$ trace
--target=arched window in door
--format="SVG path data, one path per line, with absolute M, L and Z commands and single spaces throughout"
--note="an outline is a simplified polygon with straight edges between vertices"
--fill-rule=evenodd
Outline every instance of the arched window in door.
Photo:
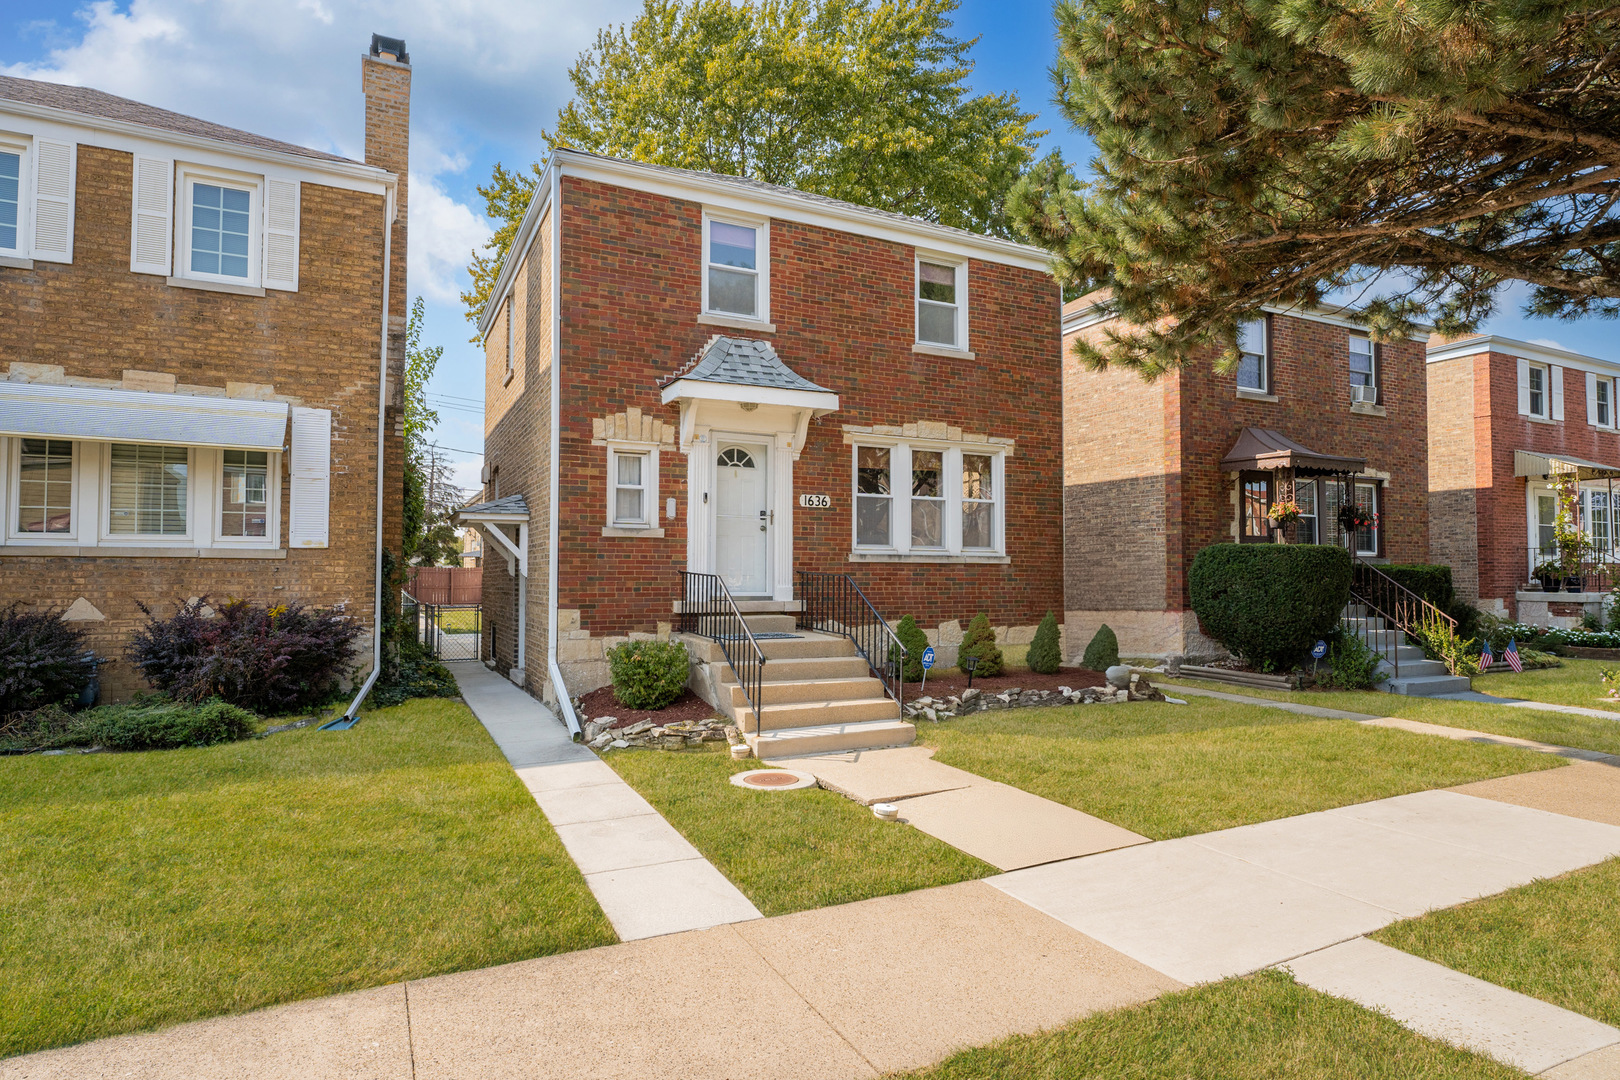
M 752 469 L 756 467 L 753 457 L 745 450 L 739 447 L 727 447 L 721 451 L 718 457 L 718 465 L 723 468 L 728 467 Z

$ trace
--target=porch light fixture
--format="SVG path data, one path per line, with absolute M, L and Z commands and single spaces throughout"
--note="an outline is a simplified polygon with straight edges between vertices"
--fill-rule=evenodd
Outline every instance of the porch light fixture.
M 756 402 L 742 402 L 738 404 L 742 411 L 747 412 L 751 412 L 755 411 L 759 408 L 759 404 Z

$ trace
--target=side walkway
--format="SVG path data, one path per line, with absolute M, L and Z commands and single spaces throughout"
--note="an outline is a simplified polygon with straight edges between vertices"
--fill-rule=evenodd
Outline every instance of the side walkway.
M 566 729 L 540 702 L 476 661 L 449 664 L 466 702 L 497 743 L 555 829 L 621 940 L 631 940 L 761 918 L 754 905 L 636 792 L 589 749 L 572 741 Z

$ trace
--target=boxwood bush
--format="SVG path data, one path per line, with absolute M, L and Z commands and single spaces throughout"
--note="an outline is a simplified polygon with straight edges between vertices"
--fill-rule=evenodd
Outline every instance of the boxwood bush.
M 661 709 L 679 699 L 685 691 L 689 675 L 689 656 L 684 645 L 677 641 L 630 641 L 615 647 L 607 652 L 611 679 L 616 699 L 627 708 L 642 710 Z
M 1334 637 L 1349 595 L 1352 571 L 1349 553 L 1341 548 L 1321 545 L 1219 544 L 1202 549 L 1195 558 L 1189 576 L 1192 603 L 1204 632 L 1261 670 L 1287 670 L 1306 659 L 1315 640 Z

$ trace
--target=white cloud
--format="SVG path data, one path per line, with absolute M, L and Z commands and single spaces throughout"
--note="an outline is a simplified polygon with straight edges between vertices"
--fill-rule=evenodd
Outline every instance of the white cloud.
M 481 248 L 493 231 L 488 220 L 448 195 L 435 175 L 413 169 L 409 178 L 408 273 L 412 292 L 443 303 L 459 303 L 459 295 L 465 283 L 461 276 L 473 250 Z

